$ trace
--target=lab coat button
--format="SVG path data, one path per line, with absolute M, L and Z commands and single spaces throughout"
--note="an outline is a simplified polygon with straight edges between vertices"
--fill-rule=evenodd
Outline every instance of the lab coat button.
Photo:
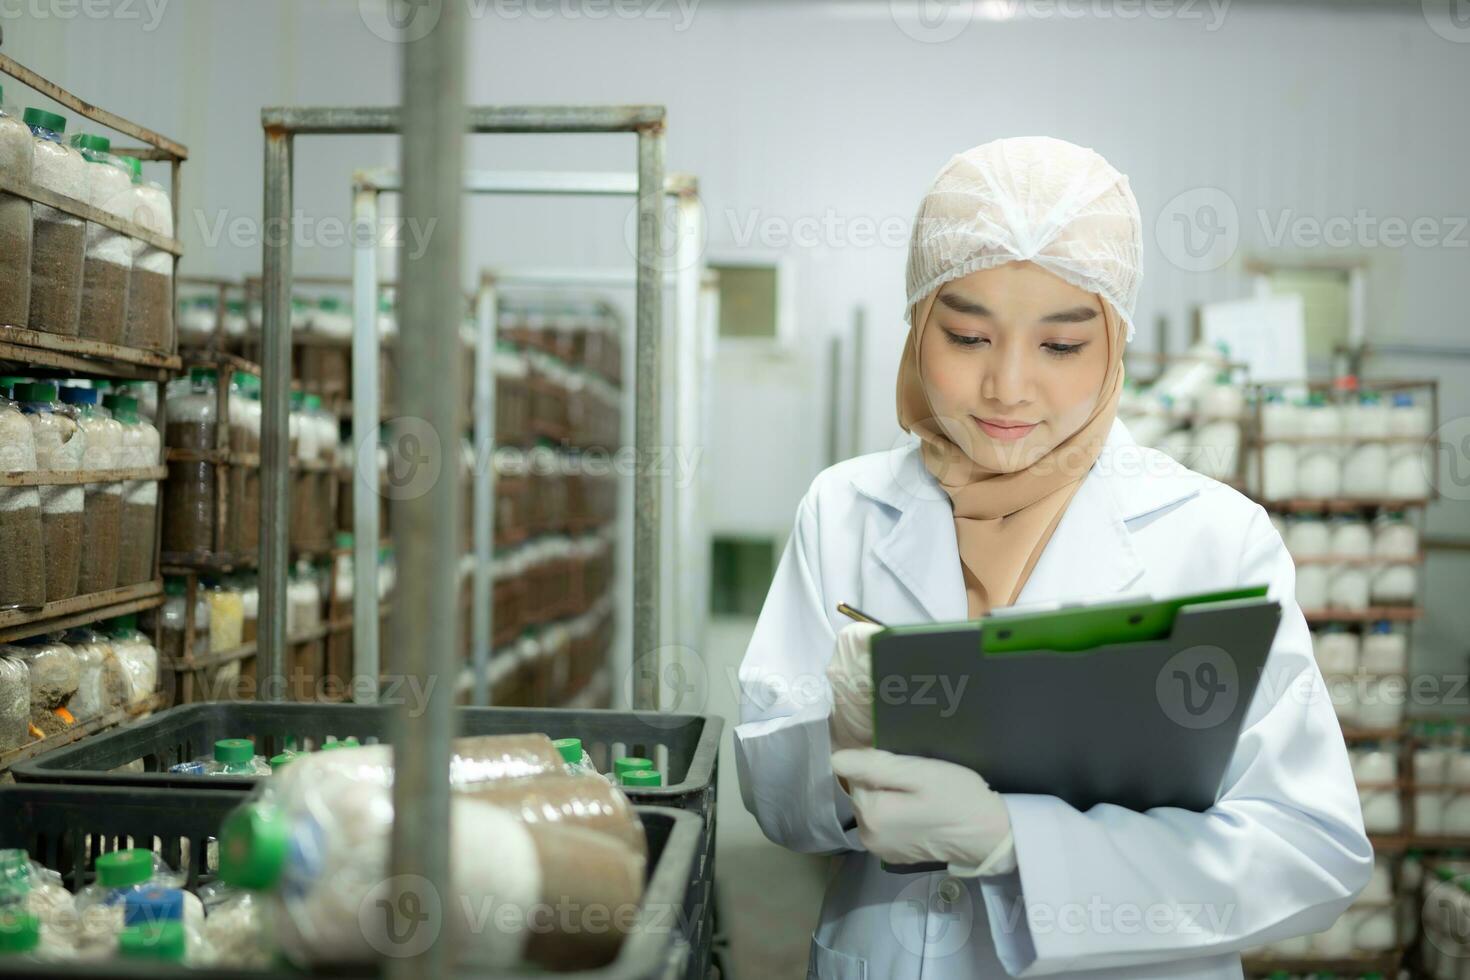
M 959 880 L 953 877 L 946 877 L 939 886 L 939 898 L 944 906 L 952 906 L 959 902 L 964 892 L 964 886 Z

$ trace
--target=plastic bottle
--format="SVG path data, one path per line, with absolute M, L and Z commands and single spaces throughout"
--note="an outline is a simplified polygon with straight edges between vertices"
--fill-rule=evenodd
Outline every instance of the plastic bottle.
M 216 464 L 202 461 L 170 462 L 168 479 L 164 492 L 168 505 L 164 509 L 162 551 L 198 559 L 207 556 L 215 551 L 217 472 Z M 191 370 L 187 394 L 169 400 L 164 442 L 168 447 L 196 453 L 210 453 L 218 448 L 217 372 L 206 367 Z
M 554 740 L 553 744 L 566 762 L 567 771 L 574 775 L 597 774 L 596 768 L 592 761 L 590 756 L 585 750 L 579 738 L 562 738 Z
M 630 787 L 657 787 L 662 785 L 662 775 L 654 769 L 640 769 L 624 773 L 621 779 L 622 785 Z
M 84 221 L 43 204 L 33 205 L 32 254 L 28 325 L 33 330 L 73 337 L 78 335 L 86 238 Z M 64 143 L 65 118 L 35 107 L 25 109 L 24 120 L 32 132 L 32 181 L 36 185 L 81 202 L 87 198 L 87 164 L 80 152 Z
M 1328 605 L 1328 568 L 1325 564 L 1302 565 L 1297 571 L 1297 598 L 1301 608 L 1310 611 L 1326 609 Z
M 1325 675 L 1344 675 L 1356 673 L 1359 667 L 1360 649 L 1359 637 L 1339 624 L 1331 624 L 1314 634 L 1314 650 L 1320 671 Z
M 117 586 L 135 585 L 153 578 L 153 558 L 157 540 L 158 484 L 151 480 L 131 480 L 123 482 L 117 574 Z M 104 397 L 104 403 L 122 427 L 122 466 L 129 468 L 144 468 L 158 466 L 161 458 L 161 437 L 153 426 L 139 417 L 136 398 L 115 394 Z
M 75 943 L 82 952 L 88 947 L 110 948 L 124 927 L 124 907 L 129 895 L 145 892 L 159 884 L 153 852 L 139 848 L 109 852 L 99 856 L 95 863 L 97 874 L 95 882 L 80 889 L 75 895 L 75 910 L 80 923 Z
M 83 537 L 78 584 L 79 594 L 91 594 L 116 588 L 121 529 L 122 481 L 87 483 L 84 506 Z M 63 403 L 73 407 L 76 423 L 84 439 L 83 469 L 92 472 L 104 472 L 120 468 L 123 437 L 122 427 L 98 402 L 98 391 L 92 388 L 66 387 L 60 393 Z
M 79 334 L 82 338 L 115 345 L 121 345 L 125 338 L 128 290 L 132 264 L 132 248 L 128 237 L 94 222 L 87 222 Z M 119 217 L 130 218 L 128 197 L 132 181 L 131 169 L 119 158 L 110 153 L 110 139 L 96 134 L 76 134 L 70 140 L 86 160 L 87 200 L 92 206 Z
M 638 757 L 622 757 L 614 760 L 613 767 L 613 775 L 618 783 L 622 782 L 624 776 L 633 771 L 646 770 L 653 770 L 655 763 L 650 759 Z
M 29 321 L 32 238 L 32 201 L 8 194 L 0 194 L 0 325 L 25 326 Z M 4 105 L 3 88 L 0 88 L 0 171 L 23 184 L 31 182 L 34 155 L 30 128 L 18 117 L 14 107 Z
M 1402 674 L 1408 670 L 1408 648 L 1406 635 L 1395 631 L 1388 621 L 1379 621 L 1363 639 L 1362 664 L 1364 670 L 1371 673 L 1392 674 Z
M 238 554 L 252 556 L 258 553 L 259 547 L 261 497 L 259 467 L 235 466 L 230 472 L 232 509 L 230 515 L 230 548 Z M 229 408 L 231 424 L 231 449 L 238 453 L 258 454 L 261 447 L 261 407 L 259 399 L 259 379 L 253 375 L 237 372 L 234 377 Z
M 1426 457 L 1426 445 L 1418 442 L 1393 444 L 1390 454 L 1388 478 L 1388 495 L 1395 500 L 1420 501 L 1430 497 L 1429 466 Z
M 213 764 L 206 767 L 206 774 L 213 776 L 262 776 L 271 775 L 272 767 L 264 758 L 256 755 L 253 742 L 248 739 L 222 739 L 214 743 Z
M 1285 539 L 1288 549 L 1296 560 L 1326 558 L 1333 555 L 1331 526 L 1319 517 L 1313 516 L 1295 517 L 1290 521 Z
M 1418 570 L 1416 565 L 1409 563 L 1390 563 L 1379 567 L 1373 572 L 1370 589 L 1370 598 L 1375 605 L 1396 605 L 1413 603 L 1418 593 Z
M 1350 564 L 1337 564 L 1332 566 L 1329 573 L 1328 604 L 1331 609 L 1358 611 L 1367 610 L 1370 602 L 1370 574 L 1367 566 Z
M 180 301 L 176 325 L 180 344 L 197 347 L 208 347 L 213 340 L 218 326 L 218 303 L 217 296 L 213 294 L 205 294 L 191 297 Z
M 1388 413 L 1388 428 L 1391 435 L 1401 437 L 1426 438 L 1432 434 L 1432 415 L 1428 407 L 1419 403 L 1411 393 L 1398 393 L 1393 396 L 1392 406 Z
M 46 573 L 40 489 L 34 487 L 0 488 L 0 554 L 7 556 L 0 564 L 0 609 L 37 609 L 46 602 Z M 14 391 L 14 385 L 5 385 L 6 396 L 0 398 L 0 472 L 31 472 L 38 468 L 35 440 L 31 425 L 9 393 Z M 5 210 L 10 196 L 0 194 L 0 240 L 7 235 Z M 0 116 L 0 142 L 5 138 L 4 118 Z M 0 304 L 5 301 L 6 284 L 0 284 Z M 25 225 L 28 237 L 30 224 L 27 213 Z M 8 263 L 0 257 L 0 270 Z
M 392 755 L 371 748 L 300 758 L 271 782 L 271 802 L 249 804 L 228 817 L 222 832 L 221 875 L 232 884 L 268 893 L 281 951 L 297 965 L 377 961 L 380 937 L 366 935 L 356 910 L 384 895 L 393 807 L 390 783 L 362 760 Z M 598 966 L 614 958 L 623 938 L 617 928 L 594 930 L 559 921 L 550 933 L 528 936 L 513 929 L 478 930 L 470 937 L 460 933 L 466 923 L 459 909 L 475 909 L 492 894 L 497 908 L 525 909 L 536 903 L 613 907 L 640 900 L 644 861 L 612 833 L 588 833 L 585 815 L 561 809 L 507 808 L 472 797 L 466 787 L 451 797 L 452 895 L 444 899 L 447 932 L 470 965 L 507 968 L 523 958 L 554 969 Z M 511 780 L 504 783 L 507 792 L 534 791 L 543 780 Z M 605 800 L 610 786 L 587 777 L 551 776 L 553 780 L 601 785 Z M 589 819 L 604 824 L 612 815 L 601 810 Z M 562 769 L 560 757 L 551 749 L 552 772 Z M 498 780 L 491 779 L 479 788 L 493 791 Z
M 159 688 L 159 651 L 155 648 L 151 639 L 136 628 L 136 614 L 126 614 L 112 620 L 105 628 L 111 639 L 112 651 L 131 683 L 129 694 L 130 704 L 135 707 L 143 703 Z
M 1379 558 L 1389 560 L 1395 559 L 1412 560 L 1418 557 L 1420 550 L 1419 535 L 1416 527 L 1405 519 L 1404 513 L 1400 511 L 1390 511 L 1380 515 L 1374 522 L 1374 555 Z
M 174 259 L 169 253 L 133 240 L 134 260 L 129 286 L 129 297 L 125 341 L 128 346 L 172 353 L 176 345 L 173 296 Z M 174 233 L 174 217 L 169 196 L 159 184 L 143 180 L 141 162 L 135 158 L 125 157 L 133 172 L 133 184 L 127 199 L 133 221 L 156 234 L 172 237 Z
M 77 595 L 83 537 L 84 486 L 42 486 L 40 493 L 45 558 L 46 599 L 49 603 Z M 74 471 L 82 468 L 86 442 L 75 421 L 61 409 L 54 383 L 35 383 L 22 386 L 21 401 L 32 430 L 39 470 Z
M 1372 530 L 1366 521 L 1344 515 L 1334 519 L 1330 525 L 1329 555 L 1340 559 L 1349 558 L 1365 559 L 1372 557 L 1373 543 Z
M 1292 499 L 1299 495 L 1300 489 L 1298 480 L 1299 456 L 1297 447 L 1290 443 L 1268 443 L 1263 450 L 1263 472 L 1260 479 L 1263 496 L 1269 501 L 1282 501 Z
M 1389 486 L 1388 482 L 1390 458 L 1390 451 L 1387 443 L 1379 441 L 1366 441 L 1353 444 L 1347 450 L 1343 464 L 1343 496 L 1354 499 L 1378 500 L 1388 495 Z

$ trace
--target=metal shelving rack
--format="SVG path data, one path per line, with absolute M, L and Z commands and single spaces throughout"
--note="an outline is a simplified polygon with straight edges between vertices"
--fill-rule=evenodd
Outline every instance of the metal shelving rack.
M 494 629 L 492 591 L 494 467 L 489 465 L 494 437 L 495 380 L 493 362 L 497 333 L 499 288 L 524 285 L 641 288 L 645 260 L 641 239 L 638 273 L 496 268 L 485 271 L 475 295 L 476 353 L 472 414 L 477 465 L 474 476 L 472 522 L 475 545 L 475 578 L 471 594 L 471 704 L 490 705 L 489 666 Z M 378 238 L 363 231 L 377 228 L 381 195 L 401 192 L 404 184 L 396 169 L 380 168 L 357 171 L 352 186 L 354 241 L 353 282 L 353 431 L 358 453 L 364 452 L 363 433 L 374 431 L 382 414 L 378 368 L 377 298 L 380 288 Z M 663 179 L 664 192 L 674 206 L 677 263 L 668 283 L 657 283 L 660 298 L 666 284 L 674 288 L 676 316 L 671 328 L 659 338 L 665 354 L 663 383 L 673 392 L 685 424 L 701 415 L 687 410 L 698 391 L 699 317 L 703 263 L 697 249 L 703 238 L 704 215 L 696 177 L 675 172 Z M 642 183 L 641 173 L 468 171 L 464 175 L 463 192 L 474 195 L 638 197 Z M 377 527 L 379 496 L 363 479 L 355 479 L 354 486 L 354 650 L 359 676 L 375 677 L 380 665 L 375 593 L 366 587 L 376 579 L 375 550 L 357 540 L 356 528 Z M 674 533 L 665 544 L 677 548 L 681 535 L 690 537 L 699 495 L 673 486 L 662 489 L 674 502 Z M 658 624 L 660 634 L 671 632 L 692 643 L 696 629 L 677 620 Z M 661 598 L 658 607 L 677 616 L 686 603 Z M 680 444 L 697 442 L 695 435 L 681 430 L 676 437 Z M 611 668 L 626 675 L 634 666 L 629 662 Z M 667 592 L 669 584 L 657 579 L 651 588 Z M 634 650 L 647 649 L 634 640 Z
M 1 53 L 0 72 L 80 117 L 142 143 L 138 147 L 116 147 L 113 153 L 170 165 L 171 200 L 175 203 L 174 236 L 165 236 L 87 204 L 0 172 L 0 192 L 41 204 L 123 234 L 173 256 L 175 285 L 182 247 L 178 239 L 181 164 L 189 155 L 185 146 L 81 98 Z M 27 325 L 0 324 L 0 361 L 8 372 L 37 376 L 72 376 L 157 382 L 160 418 L 165 400 L 164 386 L 183 366 L 177 354 L 126 347 L 30 330 Z M 8 642 L 158 607 L 163 603 L 162 583 L 157 575 L 150 581 L 49 603 L 36 610 L 0 610 L 0 642 Z M 0 759 L 0 771 L 26 758 L 76 740 L 161 706 L 164 698 L 156 691 L 145 703 L 82 722 L 57 735 L 28 744 Z M 85 473 L 0 473 L 0 486 L 50 486 L 122 480 L 162 481 L 167 475 L 165 466 Z M 154 569 L 159 568 L 158 539 L 162 522 L 158 520 L 154 545 Z
M 1356 515 L 1372 512 L 1403 511 L 1418 514 L 1417 526 L 1422 542 L 1427 528 L 1427 507 L 1435 498 L 1439 461 L 1436 455 L 1434 473 L 1430 475 L 1430 497 L 1418 499 L 1338 497 L 1329 499 L 1299 498 L 1280 500 L 1265 499 L 1263 490 L 1265 446 L 1270 442 L 1301 446 L 1324 445 L 1350 445 L 1366 442 L 1393 444 L 1424 444 L 1424 436 L 1360 438 L 1352 435 L 1329 437 L 1264 438 L 1262 420 L 1265 391 L 1282 387 L 1330 394 L 1336 390 L 1332 381 L 1252 385 L 1254 412 L 1245 450 L 1252 455 L 1257 482 L 1248 489 L 1264 507 L 1275 514 Z M 1415 833 L 1415 783 L 1412 777 L 1414 740 L 1410 728 L 1415 719 L 1407 719 L 1396 728 L 1373 730 L 1345 728 L 1343 737 L 1351 744 L 1397 742 L 1399 779 L 1392 783 L 1358 783 L 1360 790 L 1396 790 L 1403 824 L 1400 834 L 1370 834 L 1375 852 L 1397 859 L 1408 849 L 1434 850 L 1461 847 L 1469 843 L 1455 838 L 1423 836 Z M 1276 971 L 1395 975 L 1412 949 L 1405 936 L 1399 936 L 1399 949 L 1338 959 L 1259 957 L 1246 960 L 1246 975 L 1266 976 Z M 1334 624 L 1366 626 L 1381 620 L 1405 624 L 1412 656 L 1414 626 L 1426 613 L 1421 604 L 1371 607 L 1365 610 L 1304 609 L 1310 627 Z M 1361 381 L 1361 389 L 1377 393 L 1427 392 L 1431 409 L 1431 432 L 1438 428 L 1438 384 L 1433 381 Z M 1350 559 L 1330 556 L 1295 560 L 1298 565 L 1337 564 L 1382 564 L 1380 559 Z M 1422 570 L 1427 566 L 1423 550 L 1410 561 L 1394 560 L 1393 564 L 1414 564 Z M 1418 583 L 1421 594 L 1424 588 L 1422 572 Z
M 294 139 L 302 135 L 402 135 L 405 212 L 439 224 L 421 254 L 405 261 L 399 307 L 400 335 L 412 339 L 419 357 L 407 361 L 401 410 L 441 435 L 458 432 L 459 385 L 454 373 L 460 316 L 463 139 L 467 133 L 614 133 L 635 135 L 639 159 L 635 441 L 634 633 L 636 649 L 646 652 L 636 680 L 636 704 L 655 709 L 658 677 L 660 487 L 652 456 L 659 437 L 661 234 L 665 110 L 656 106 L 591 107 L 541 106 L 469 108 L 465 104 L 465 10 L 449 3 L 429 36 L 404 47 L 403 106 L 348 108 L 268 108 L 264 111 L 264 222 L 287 225 L 292 209 Z M 291 242 L 283 237 L 263 242 L 263 481 L 260 627 L 267 699 L 279 699 L 285 632 L 288 480 L 287 433 L 290 345 Z M 399 669 L 419 681 L 445 680 L 454 672 L 457 571 L 438 556 L 458 552 L 457 485 L 441 479 L 418 499 L 396 501 L 399 571 L 395 621 Z M 414 883 L 443 894 L 448 882 L 449 744 L 453 734 L 452 684 L 436 683 L 422 711 L 396 710 L 394 745 L 411 764 L 401 767 L 393 789 L 395 819 L 391 848 L 392 898 L 422 898 Z M 448 945 L 440 942 L 415 956 L 388 961 L 388 978 L 444 977 L 452 970 Z

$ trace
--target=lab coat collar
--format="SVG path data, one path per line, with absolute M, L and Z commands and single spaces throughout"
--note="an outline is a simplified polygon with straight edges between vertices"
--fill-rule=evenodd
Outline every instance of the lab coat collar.
M 1018 599 L 1017 605 L 1104 596 L 1127 589 L 1144 571 L 1131 539 L 1127 523 L 1175 505 L 1198 494 L 1206 480 L 1157 452 L 1138 446 L 1122 421 L 1115 421 L 1099 458 L 1077 492 Z M 880 455 L 881 465 L 862 468 L 851 477 L 856 491 L 899 512 L 896 523 L 874 547 L 875 555 L 937 622 L 969 618 L 949 498 L 924 466 L 916 443 Z

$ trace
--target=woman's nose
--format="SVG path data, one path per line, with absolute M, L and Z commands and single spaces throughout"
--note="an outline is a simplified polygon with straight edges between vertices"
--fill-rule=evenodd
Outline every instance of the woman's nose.
M 1032 398 L 1029 370 L 1019 352 L 1013 349 L 993 360 L 982 379 L 981 392 L 983 398 L 1004 407 L 1013 407 L 1028 403 Z

